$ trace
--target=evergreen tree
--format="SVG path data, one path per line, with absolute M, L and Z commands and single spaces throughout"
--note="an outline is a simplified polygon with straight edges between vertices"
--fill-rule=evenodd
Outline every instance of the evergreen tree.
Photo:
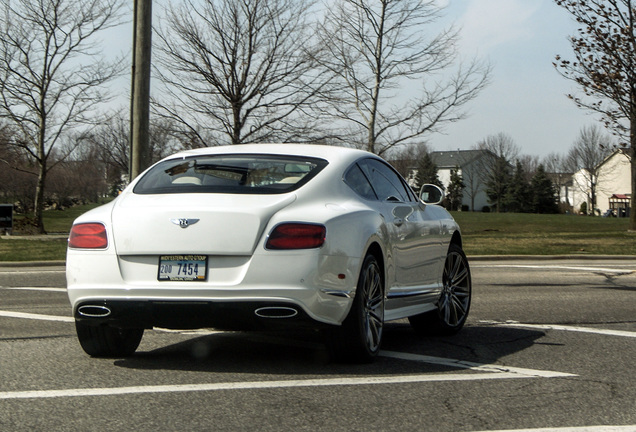
M 459 168 L 457 165 L 454 170 L 451 170 L 450 181 L 447 192 L 448 209 L 454 211 L 460 209 L 462 203 L 464 184 L 462 178 L 459 174 Z
M 531 181 L 532 203 L 532 211 L 536 213 L 558 213 L 558 208 L 555 188 L 551 180 L 547 176 L 543 165 L 539 165 L 537 170 Z
M 515 169 L 505 194 L 504 205 L 508 211 L 521 213 L 530 211 L 532 204 L 531 202 L 532 196 L 529 185 L 526 179 L 526 173 L 520 161 L 517 161 Z
M 496 212 L 505 211 L 505 197 L 511 178 L 510 169 L 510 165 L 504 156 L 498 156 L 495 160 L 492 169 L 487 173 L 486 184 L 486 192 L 490 202 L 496 209 Z
M 418 160 L 416 180 L 416 187 L 418 191 L 425 184 L 433 184 L 443 189 L 444 188 L 438 176 L 438 167 L 433 161 L 429 153 L 424 153 L 422 157 Z

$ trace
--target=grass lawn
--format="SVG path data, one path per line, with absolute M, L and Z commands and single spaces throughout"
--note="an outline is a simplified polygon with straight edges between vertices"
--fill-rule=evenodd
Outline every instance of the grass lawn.
M 539 215 L 531 214 L 454 212 L 453 215 L 461 226 L 464 242 L 464 249 L 468 255 L 591 255 L 599 254 L 612 255 L 636 255 L 636 233 L 628 232 L 628 220 L 624 219 L 563 215 Z M 10 239 L 0 237 L 0 261 L 65 260 L 66 238 L 53 238 L 45 240 L 37 240 L 24 236 L 15 235 Z M 45 228 L 50 233 L 68 233 L 74 218 L 99 204 L 93 204 L 62 211 L 45 211 Z
M 64 260 L 66 255 L 67 239 L 56 235 L 52 235 L 45 240 L 39 240 L 29 236 L 22 236 L 18 233 L 10 238 L 4 237 L 0 237 L 0 262 L 17 261 L 41 261 Z M 63 211 L 57 210 L 44 211 L 44 223 L 46 231 L 51 234 L 68 234 L 75 218 L 87 211 L 100 205 L 101 204 L 88 204 L 71 208 Z M 15 215 L 15 221 L 24 217 L 20 215 Z
M 628 232 L 628 219 L 607 218 L 567 215 L 539 215 L 533 214 L 456 212 L 452 214 L 460 225 L 464 239 L 464 249 L 468 255 L 584 255 L 589 254 L 626 255 L 636 255 L 636 233 Z

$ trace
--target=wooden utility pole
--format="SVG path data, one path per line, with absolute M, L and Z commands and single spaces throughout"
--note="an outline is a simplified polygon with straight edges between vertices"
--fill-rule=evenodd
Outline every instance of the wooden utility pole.
M 149 139 L 150 82 L 151 68 L 152 0 L 134 0 L 133 34 L 132 94 L 131 105 L 131 130 L 130 175 L 131 181 L 147 168 L 151 162 Z

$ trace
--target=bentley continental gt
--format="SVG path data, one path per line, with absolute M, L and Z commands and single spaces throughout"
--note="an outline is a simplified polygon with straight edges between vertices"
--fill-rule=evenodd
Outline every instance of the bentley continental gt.
M 370 362 L 380 350 L 385 322 L 407 318 L 417 333 L 454 334 L 465 325 L 471 301 L 471 276 L 458 225 L 440 203 L 443 197 L 441 189 L 427 184 L 418 195 L 389 164 L 376 155 L 359 150 L 330 146 L 283 144 L 252 144 L 188 150 L 165 158 L 142 173 L 112 202 L 87 212 L 75 220 L 69 236 L 66 270 L 67 286 L 80 345 L 87 354 L 98 357 L 131 356 L 138 347 L 145 329 L 159 328 L 178 329 L 209 328 L 243 330 L 307 328 L 321 331 L 335 360 Z

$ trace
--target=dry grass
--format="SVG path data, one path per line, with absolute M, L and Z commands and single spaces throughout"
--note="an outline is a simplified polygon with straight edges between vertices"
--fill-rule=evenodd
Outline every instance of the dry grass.
M 464 247 L 468 255 L 564 255 L 577 254 L 636 255 L 636 233 L 628 232 L 628 219 L 623 219 L 562 215 L 506 214 L 471 213 L 466 212 L 453 214 L 460 225 L 464 236 Z
M 628 233 L 628 219 L 623 219 L 561 215 L 512 214 L 457 212 L 453 215 L 461 226 L 465 251 L 469 255 L 636 255 L 636 233 Z M 0 238 L 0 261 L 65 260 L 66 239 L 57 237 L 46 240 L 35 240 L 15 235 L 12 239 Z M 80 214 L 95 206 L 91 205 L 63 211 L 48 211 L 45 216 L 45 225 L 48 231 L 67 233 L 74 219 Z

